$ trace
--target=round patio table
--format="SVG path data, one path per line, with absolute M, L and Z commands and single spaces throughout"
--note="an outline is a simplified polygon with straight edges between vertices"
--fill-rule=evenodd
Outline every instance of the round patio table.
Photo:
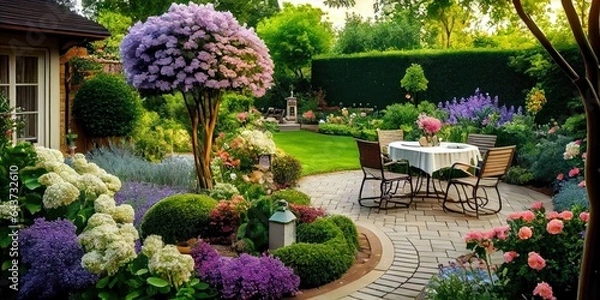
M 435 171 L 445 168 L 451 167 L 454 163 L 459 162 L 474 165 L 481 160 L 481 155 L 477 146 L 462 143 L 442 142 L 440 146 L 430 147 L 421 147 L 418 142 L 406 141 L 397 141 L 389 144 L 388 149 L 389 156 L 393 160 L 405 159 L 409 162 L 411 167 L 417 168 L 423 171 L 426 175 L 427 183 L 426 185 L 427 189 L 426 194 L 428 197 L 430 193 L 429 189 L 431 177 Z M 418 187 L 417 192 L 421 190 L 422 181 L 420 177 L 417 184 Z M 438 190 L 433 184 L 435 195 L 439 192 L 443 192 L 443 189 Z

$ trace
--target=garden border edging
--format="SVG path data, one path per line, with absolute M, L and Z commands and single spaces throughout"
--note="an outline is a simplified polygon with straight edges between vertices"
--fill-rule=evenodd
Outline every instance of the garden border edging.
M 364 275 L 360 278 L 349 283 L 341 287 L 314 297 L 308 298 L 317 300 L 321 299 L 326 300 L 335 299 L 339 299 L 349 295 L 365 287 L 373 282 L 383 275 L 390 267 L 394 259 L 394 247 L 390 238 L 379 228 L 373 224 L 359 221 L 355 221 L 356 226 L 364 228 L 374 234 L 379 241 L 379 245 L 371 245 L 372 249 L 377 246 L 381 247 L 381 251 L 373 251 L 373 255 L 380 255 L 378 264 L 376 265 L 374 269 Z

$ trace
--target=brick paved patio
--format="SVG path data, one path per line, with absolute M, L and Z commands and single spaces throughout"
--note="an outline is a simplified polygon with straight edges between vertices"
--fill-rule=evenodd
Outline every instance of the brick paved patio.
M 362 283 L 360 287 L 349 285 L 345 288 L 348 292 L 342 299 L 414 299 L 427 283 L 430 277 L 438 272 L 437 266 L 441 263 L 445 264 L 461 255 L 467 253 L 463 237 L 468 231 L 488 229 L 504 224 L 508 213 L 525 209 L 534 201 L 542 201 L 546 207 L 551 207 L 551 199 L 547 196 L 524 187 L 505 184 L 501 183 L 500 188 L 504 206 L 500 214 L 478 218 L 443 211 L 437 199 L 428 198 L 424 199 L 416 198 L 410 208 L 398 208 L 385 211 L 360 207 L 356 201 L 362 178 L 362 172 L 357 170 L 304 177 L 300 182 L 298 189 L 310 195 L 314 206 L 324 208 L 331 213 L 346 215 L 358 222 L 372 226 L 383 234 L 383 238 L 389 238 L 389 247 L 383 249 L 383 256 L 390 261 L 388 269 L 381 272 L 381 276 L 366 284 Z M 373 193 L 378 186 L 374 184 L 367 190 Z M 331 299 L 325 296 L 316 298 Z

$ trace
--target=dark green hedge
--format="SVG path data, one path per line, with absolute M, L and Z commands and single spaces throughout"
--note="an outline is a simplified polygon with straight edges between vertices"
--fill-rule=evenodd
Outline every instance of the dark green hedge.
M 326 93 L 326 101 L 331 105 L 337 105 L 341 102 L 346 106 L 371 104 L 381 108 L 393 103 L 406 101 L 404 97 L 405 93 L 400 86 L 400 81 L 410 63 L 416 63 L 421 65 L 429 82 L 427 91 L 417 94 L 418 100 L 426 100 L 436 103 L 472 95 L 477 87 L 493 96 L 498 96 L 500 104 L 515 105 L 523 105 L 527 90 L 535 85 L 536 80 L 513 67 L 509 66 L 510 57 L 522 52 L 515 50 L 482 50 L 439 51 L 427 50 L 359 54 L 333 57 L 318 57 L 312 61 L 312 81 L 314 89 L 323 88 Z M 566 77 L 560 73 L 552 72 L 553 83 L 565 89 L 570 93 L 572 86 Z

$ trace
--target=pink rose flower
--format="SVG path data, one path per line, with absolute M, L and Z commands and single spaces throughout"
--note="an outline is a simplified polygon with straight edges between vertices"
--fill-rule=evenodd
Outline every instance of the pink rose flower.
M 553 219 L 558 218 L 560 217 L 559 213 L 555 211 L 551 211 L 546 214 L 546 218 L 549 220 Z
M 521 212 L 513 212 L 508 215 L 507 220 L 516 220 L 521 218 Z
M 529 252 L 528 257 L 528 263 L 529 267 L 535 270 L 539 270 L 543 269 L 546 265 L 546 263 L 544 259 L 537 253 L 532 251 L 533 252 Z
M 582 221 L 587 223 L 589 219 L 589 212 L 581 212 L 579 216 Z
M 579 175 L 580 171 L 580 169 L 576 167 L 575 167 L 571 169 L 568 174 L 570 177 L 574 177 L 578 175 Z
M 564 227 L 564 225 L 562 221 L 557 219 L 553 219 L 547 224 L 546 228 L 548 232 L 549 233 L 554 235 L 559 234 L 561 233 Z
M 585 187 L 586 187 L 586 181 L 584 180 L 582 181 L 577 185 L 582 188 Z
M 490 230 L 492 231 L 487 231 L 482 233 L 483 238 L 486 239 L 490 240 L 494 238 L 496 235 L 496 234 L 495 230 Z
M 542 210 L 540 209 L 544 208 L 543 203 L 541 201 L 537 201 L 537 202 L 532 203 L 530 207 L 531 210 Z
M 513 261 L 514 259 L 515 258 L 519 256 L 520 255 L 516 252 L 514 251 L 510 251 L 503 254 L 505 263 L 509 263 Z
M 558 181 L 562 181 L 564 179 L 564 175 L 563 173 L 559 173 L 556 178 Z
M 570 211 L 566 210 L 560 213 L 559 212 L 559 217 L 564 220 L 568 221 L 572 219 L 573 215 L 574 214 Z
M 525 240 L 531 238 L 533 233 L 531 228 L 526 226 L 524 226 L 520 228 L 518 232 L 518 236 L 521 240 Z
M 481 232 L 477 231 L 470 231 L 472 232 L 468 232 L 465 236 L 465 240 L 467 243 L 473 241 L 480 241 L 482 238 L 483 237 Z
M 557 299 L 553 296 L 553 292 L 551 287 L 548 283 L 544 282 L 539 282 L 533 291 L 533 295 L 535 296 L 536 295 L 541 297 L 545 300 L 550 300 Z
M 535 219 L 535 215 L 532 211 L 526 210 L 528 211 L 523 211 L 521 217 L 527 222 L 531 222 Z
M 510 230 L 510 226 L 508 225 L 503 226 L 495 227 L 494 230 L 497 238 L 501 240 L 506 240 L 508 237 L 508 235 L 507 235 Z

